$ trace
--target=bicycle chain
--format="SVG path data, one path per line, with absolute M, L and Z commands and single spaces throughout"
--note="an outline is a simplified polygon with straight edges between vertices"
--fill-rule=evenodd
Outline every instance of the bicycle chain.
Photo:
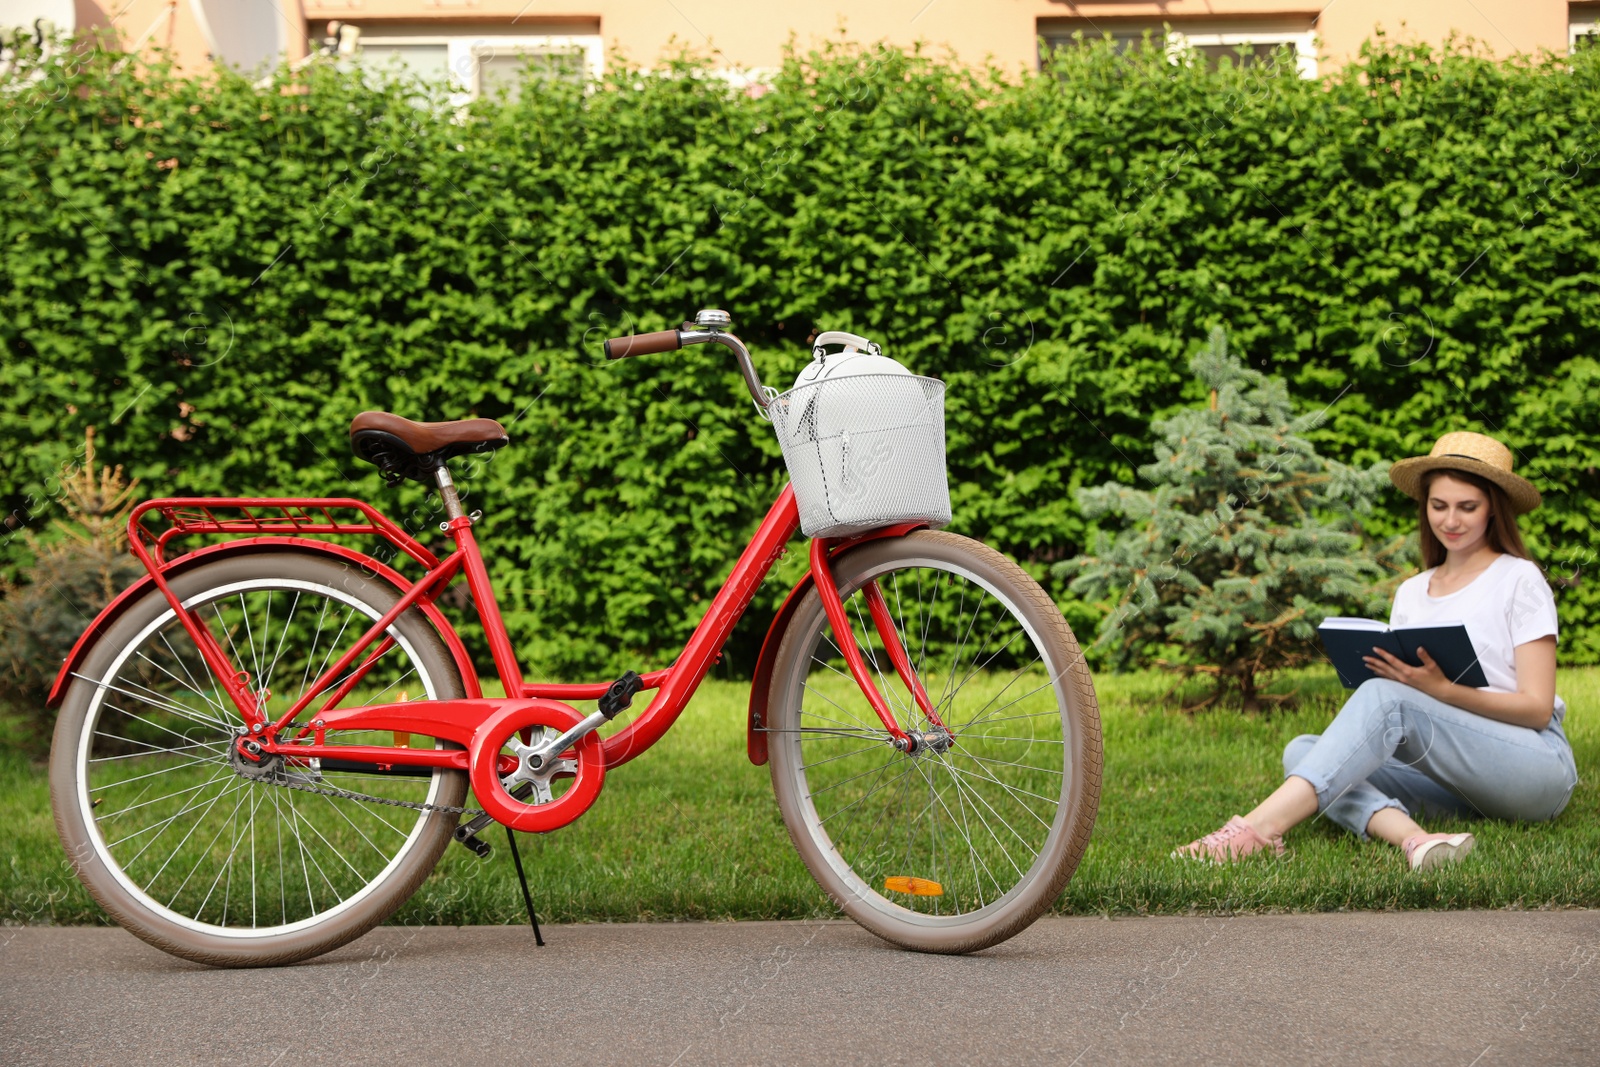
M 233 763 L 233 769 L 236 775 L 247 780 L 315 794 L 382 805 L 408 808 L 420 811 L 473 816 L 487 814 L 483 809 L 405 801 L 326 786 L 319 786 L 306 782 L 301 782 L 279 777 L 277 770 L 268 775 L 254 775 L 248 773 L 241 767 Z

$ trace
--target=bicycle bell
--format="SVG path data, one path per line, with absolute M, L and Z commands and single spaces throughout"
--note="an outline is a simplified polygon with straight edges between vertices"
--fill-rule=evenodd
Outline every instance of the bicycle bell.
M 694 321 L 695 325 L 703 329 L 728 329 L 731 325 L 731 315 L 722 309 L 703 309 L 696 312 Z

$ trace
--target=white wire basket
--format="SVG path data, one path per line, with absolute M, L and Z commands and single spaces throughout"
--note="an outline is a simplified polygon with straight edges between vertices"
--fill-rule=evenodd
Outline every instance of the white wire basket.
M 923 522 L 937 528 L 951 521 L 951 508 L 947 478 L 943 411 L 944 382 L 911 374 L 861 374 L 825 379 L 797 387 L 774 397 L 768 407 L 797 499 L 801 529 L 810 538 L 839 538 L 898 523 Z

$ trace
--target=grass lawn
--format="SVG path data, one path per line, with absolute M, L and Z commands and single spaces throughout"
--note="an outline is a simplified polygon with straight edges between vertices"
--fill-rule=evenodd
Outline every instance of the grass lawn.
M 1281 683 L 1300 692 L 1299 708 L 1263 718 L 1225 711 L 1188 716 L 1160 702 L 1169 682 L 1157 674 L 1097 678 L 1105 730 L 1106 768 L 1099 818 L 1087 856 L 1057 906 L 1065 914 L 1120 914 L 1409 908 L 1526 908 L 1600 905 L 1600 667 L 1561 671 L 1558 688 L 1572 709 L 1566 721 L 1582 780 L 1564 814 L 1552 825 L 1522 825 L 1483 821 L 1430 825 L 1429 829 L 1472 829 L 1479 849 L 1462 864 L 1420 876 L 1409 875 L 1396 848 L 1361 842 L 1321 819 L 1291 831 L 1287 858 L 1214 869 L 1170 861 L 1167 852 L 1249 807 L 1281 780 L 1281 747 L 1296 734 L 1320 732 L 1344 697 L 1330 670 L 1309 671 Z M 575 825 L 544 838 L 521 837 L 541 919 L 564 921 L 799 918 L 834 912 L 798 860 L 778 813 L 766 768 L 752 767 L 744 755 L 746 686 L 708 681 L 672 732 L 655 749 L 610 775 L 595 807 Z M 54 831 L 43 767 L 0 755 L 0 820 L 9 843 L 0 870 L 0 918 L 9 923 L 99 923 L 107 921 L 66 865 Z M 396 923 L 458 924 L 525 921 L 502 831 L 494 830 L 495 855 L 485 862 L 452 845 L 435 873 L 395 918 Z

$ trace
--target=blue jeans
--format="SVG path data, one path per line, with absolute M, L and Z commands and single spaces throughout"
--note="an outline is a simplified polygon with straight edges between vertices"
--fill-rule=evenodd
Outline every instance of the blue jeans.
M 1503 819 L 1545 821 L 1562 812 L 1578 779 L 1571 749 L 1557 720 L 1540 731 L 1499 722 L 1441 702 L 1403 683 L 1375 678 L 1360 685 L 1322 735 L 1299 735 L 1284 748 L 1284 773 L 1302 778 L 1315 788 L 1319 812 L 1365 840 L 1367 824 L 1377 811 L 1393 806 L 1409 814 L 1480 815 Z

